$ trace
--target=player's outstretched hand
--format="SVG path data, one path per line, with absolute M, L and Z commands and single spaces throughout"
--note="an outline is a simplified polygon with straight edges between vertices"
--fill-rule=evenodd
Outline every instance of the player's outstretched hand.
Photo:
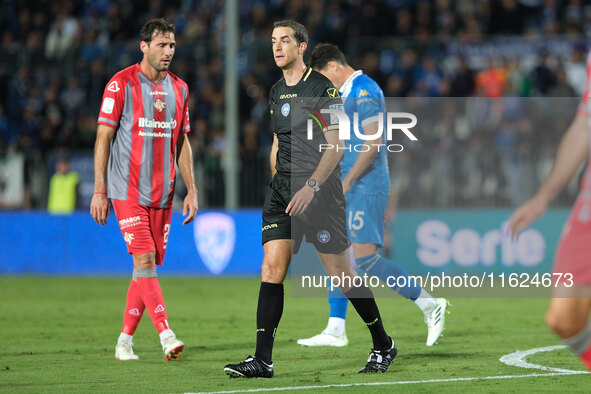
M 299 215 L 305 212 L 308 207 L 314 196 L 314 189 L 307 185 L 304 185 L 298 192 L 297 191 L 288 205 L 285 212 L 291 216 Z
M 530 226 L 533 221 L 543 214 L 547 210 L 548 202 L 544 197 L 536 195 L 532 198 L 520 206 L 513 214 L 510 218 L 509 221 L 507 230 L 512 239 L 516 239 L 521 231 Z
M 90 213 L 93 218 L 95 222 L 102 226 L 107 223 L 107 219 L 109 215 L 110 208 L 107 196 L 101 193 L 99 194 L 94 194 L 91 201 L 90 209 Z
M 190 191 L 187 195 L 184 200 L 183 207 L 183 216 L 189 214 L 182 223 L 185 225 L 192 222 L 196 216 L 198 210 L 198 206 L 197 193 L 194 191 Z

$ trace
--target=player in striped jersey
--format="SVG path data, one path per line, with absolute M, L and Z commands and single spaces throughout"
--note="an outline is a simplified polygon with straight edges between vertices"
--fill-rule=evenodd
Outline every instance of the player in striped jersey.
M 116 347 L 116 360 L 138 360 L 133 351 L 132 337 L 146 308 L 159 334 L 165 360 L 176 359 L 184 349 L 184 343 L 178 340 L 169 326 L 163 297 L 156 273 L 156 266 L 162 264 L 169 234 L 175 175 L 175 159 L 188 190 L 183 206 L 183 215 L 189 214 L 182 224 L 191 223 L 198 210 L 197 195 L 193 173 L 193 157 L 187 134 L 190 130 L 188 109 L 189 91 L 186 83 L 168 71 L 175 49 L 175 26 L 162 19 L 152 19 L 142 26 L 140 48 L 143 53 L 142 61 L 119 72 L 110 80 L 105 89 L 99 115 L 94 159 L 95 171 L 95 185 L 90 211 L 95 221 L 101 225 L 105 224 L 109 213 L 108 197 L 111 199 L 128 252 L 133 255 L 134 271 L 128 291 L 122 331 Z

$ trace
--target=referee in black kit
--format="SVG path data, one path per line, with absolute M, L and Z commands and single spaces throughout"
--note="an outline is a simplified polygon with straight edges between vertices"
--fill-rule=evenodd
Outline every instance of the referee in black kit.
M 283 76 L 270 90 L 269 100 L 274 136 L 270 159 L 273 178 L 268 188 L 263 209 L 262 241 L 264 250 L 257 314 L 257 338 L 255 355 L 247 357 L 245 361 L 225 366 L 224 371 L 231 377 L 273 377 L 272 351 L 274 339 L 283 310 L 284 298 L 283 282 L 289 266 L 292 253 L 296 253 L 305 233 L 307 242 L 314 244 L 328 275 L 351 277 L 351 284 L 356 274 L 349 262 L 345 207 L 345 200 L 341 183 L 339 162 L 344 150 L 330 149 L 319 152 L 319 142 L 334 147 L 339 145 L 338 124 L 321 123 L 314 126 L 314 138 L 310 141 L 305 131 L 292 132 L 292 106 L 295 101 L 314 98 L 325 108 L 342 103 L 337 90 L 327 78 L 305 65 L 303 57 L 308 41 L 307 29 L 297 21 L 285 20 L 275 23 L 271 39 L 275 63 L 283 72 Z M 385 372 L 397 353 L 396 346 L 384 329 L 377 305 L 370 289 L 364 286 L 341 288 L 369 329 L 373 340 L 373 346 L 366 365 L 358 373 Z M 300 113 L 293 116 L 302 117 Z

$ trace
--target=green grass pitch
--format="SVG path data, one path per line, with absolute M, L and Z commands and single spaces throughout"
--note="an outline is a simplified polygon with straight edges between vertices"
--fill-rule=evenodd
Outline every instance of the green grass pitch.
M 443 338 L 432 348 L 425 347 L 426 329 L 420 311 L 409 301 L 399 298 L 378 300 L 385 326 L 398 344 L 399 355 L 386 374 L 361 376 L 356 373 L 364 364 L 371 346 L 369 334 L 351 306 L 347 326 L 350 346 L 338 349 L 298 347 L 296 339 L 317 334 L 325 325 L 328 307 L 325 299 L 292 298 L 288 285 L 283 318 L 279 327 L 274 349 L 275 379 L 229 379 L 222 370 L 227 362 L 237 362 L 255 351 L 255 313 L 259 282 L 257 278 L 235 279 L 164 277 L 160 279 L 172 329 L 187 346 L 179 361 L 165 362 L 157 335 L 146 313 L 134 337 L 135 349 L 141 360 L 134 362 L 122 362 L 114 360 L 114 346 L 120 330 L 128 278 L 90 278 L 0 277 L 0 309 L 3 320 L 0 338 L 0 392 L 194 392 L 357 384 L 323 389 L 313 388 L 303 392 L 380 392 L 389 391 L 426 392 L 456 392 L 591 391 L 591 375 L 571 375 L 455 381 L 449 379 L 517 375 L 548 372 L 509 366 L 498 361 L 501 356 L 515 351 L 560 344 L 559 340 L 544 327 L 543 318 L 548 301 L 544 299 L 453 299 Z M 565 349 L 529 356 L 527 362 L 573 370 L 584 370 L 578 359 Z M 371 382 L 422 381 L 435 379 L 449 380 L 444 382 L 419 383 L 384 386 L 358 385 Z

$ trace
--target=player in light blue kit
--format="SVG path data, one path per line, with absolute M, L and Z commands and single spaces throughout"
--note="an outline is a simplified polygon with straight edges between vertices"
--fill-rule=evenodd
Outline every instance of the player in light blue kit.
M 343 188 L 347 202 L 347 213 L 348 235 L 353 247 L 353 253 L 357 267 L 370 275 L 376 276 L 386 283 L 387 278 L 405 276 L 408 280 L 408 274 L 402 266 L 380 255 L 377 249 L 383 245 L 384 218 L 390 186 L 386 148 L 378 149 L 378 144 L 386 142 L 383 134 L 382 140 L 364 141 L 353 133 L 353 114 L 358 113 L 358 130 L 365 135 L 376 134 L 379 126 L 379 113 L 385 114 L 385 102 L 382 90 L 378 84 L 360 70 L 355 70 L 347 64 L 345 57 L 337 46 L 330 44 L 317 44 L 311 55 L 310 65 L 329 79 L 339 91 L 344 102 L 345 111 L 351 121 L 351 139 L 345 142 L 347 149 L 341 162 Z M 428 329 L 427 346 L 435 345 L 443 330 L 447 301 L 442 298 L 436 299 L 418 285 L 412 281 L 408 286 L 391 288 L 404 297 L 413 301 L 423 311 Z M 329 294 L 330 316 L 326 329 L 316 336 L 305 339 L 299 339 L 297 343 L 304 346 L 346 346 L 348 342 L 345 330 L 345 322 L 348 300 L 338 289 Z

